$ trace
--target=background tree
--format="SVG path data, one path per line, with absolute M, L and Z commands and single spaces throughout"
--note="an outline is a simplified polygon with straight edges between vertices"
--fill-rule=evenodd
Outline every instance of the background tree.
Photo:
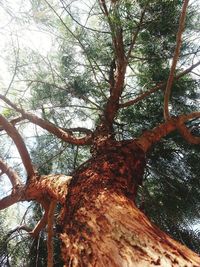
M 17 45 L 12 46 L 13 74 L 8 85 L 0 97 L 4 106 L 0 119 L 2 133 L 9 135 L 17 148 L 27 174 L 26 185 L 16 172 L 6 164 L 4 153 L 0 164 L 1 170 L 10 178 L 13 193 L 0 200 L 1 210 L 19 201 L 34 200 L 43 207 L 43 217 L 34 230 L 30 230 L 31 224 L 24 227 L 36 240 L 33 244 L 27 245 L 31 250 L 31 264 L 38 263 L 42 266 L 52 266 L 52 252 L 49 239 L 48 244 L 48 259 L 45 259 L 46 232 L 40 232 L 48 222 L 48 235 L 52 234 L 50 214 L 55 200 L 59 203 L 55 213 L 58 235 L 62 241 L 62 257 L 66 266 L 121 266 L 128 263 L 137 266 L 152 266 L 156 265 L 169 266 L 173 263 L 182 266 L 199 266 L 199 258 L 171 239 L 149 222 L 143 213 L 136 209 L 134 203 L 161 228 L 199 253 L 199 235 L 190 228 L 199 220 L 199 189 L 198 185 L 199 137 L 199 84 L 197 68 L 199 64 L 198 30 L 197 23 L 199 16 L 194 3 L 189 6 L 186 18 L 187 1 L 94 1 L 90 3 L 78 5 L 64 1 L 44 1 L 31 1 L 24 6 L 19 21 L 25 25 L 32 25 L 32 19 L 42 31 L 48 32 L 53 37 L 53 48 L 49 54 L 44 56 L 35 51 L 23 47 L 19 37 Z M 34 129 L 23 125 L 26 121 L 36 125 Z M 185 18 L 187 28 L 182 35 Z M 35 133 L 27 138 L 27 130 Z M 72 180 L 61 173 L 72 175 Z M 10 14 L 9 6 L 3 8 Z M 43 252 L 38 254 L 38 244 Z M 54 263 L 60 265 L 55 256 Z M 32 223 L 39 220 L 32 218 Z

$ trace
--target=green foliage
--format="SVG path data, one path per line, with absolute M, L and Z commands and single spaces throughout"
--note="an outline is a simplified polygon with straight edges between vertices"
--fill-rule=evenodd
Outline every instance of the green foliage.
M 28 87 L 28 100 L 15 94 L 20 103 L 24 105 L 60 127 L 67 128 L 83 125 L 87 128 L 95 128 L 109 95 L 109 77 L 113 60 L 115 56 L 112 39 L 122 26 L 125 53 L 129 50 L 134 35 L 140 28 L 130 59 L 121 101 L 125 102 L 149 90 L 158 83 L 167 81 L 174 51 L 179 15 L 183 1 L 177 0 L 173 1 L 159 0 L 141 0 L 137 1 L 123 0 L 110 7 L 110 15 L 106 20 L 96 0 L 92 6 L 76 7 L 76 0 L 67 5 L 63 1 L 49 1 L 51 8 L 42 1 L 33 0 L 31 4 L 31 12 L 34 22 L 41 29 L 54 34 L 53 47 L 45 57 L 32 49 L 23 49 L 20 53 L 19 61 L 20 69 L 18 76 Z M 199 253 L 200 237 L 198 231 L 192 231 L 193 225 L 199 223 L 200 184 L 199 177 L 200 167 L 199 162 L 200 158 L 199 147 L 188 145 L 176 132 L 165 138 L 147 155 L 147 166 L 143 185 L 140 189 L 138 196 L 137 203 L 156 224 L 180 241 Z M 46 132 L 39 131 L 31 146 L 31 154 L 34 163 L 40 174 L 59 173 L 71 174 L 76 168 L 90 157 L 89 148 L 65 144 Z M 145 131 L 151 129 L 163 121 L 163 108 L 164 88 L 132 106 L 119 111 L 116 117 L 114 126 L 116 138 L 120 140 L 136 138 Z M 191 112 L 200 108 L 199 95 L 199 81 L 194 75 L 188 74 L 173 83 L 171 105 L 173 115 Z M 194 58 L 198 53 L 198 44 L 192 43 L 191 36 L 198 34 L 197 29 L 199 15 L 195 8 L 191 7 L 186 21 L 187 27 L 184 37 L 181 53 L 180 63 L 176 71 L 177 76 L 184 69 L 192 64 Z M 46 233 L 44 230 L 37 240 L 26 241 L 25 254 L 30 256 L 30 266 L 46 266 Z M 10 248 L 5 241 L 6 234 L 2 226 L 0 230 L 2 234 L 0 240 L 0 259 L 10 260 L 10 252 L 15 244 L 21 244 L 22 238 L 16 239 Z M 42 215 L 42 209 L 37 205 L 33 208 L 29 223 L 33 227 Z M 17 245 L 12 260 L 16 266 L 22 266 L 20 259 L 22 251 Z M 199 134 L 199 120 L 188 124 L 191 130 Z M 59 259 L 58 240 L 55 240 L 56 247 L 55 256 L 55 266 L 61 266 Z M 4 115 L 9 118 L 15 114 L 4 108 Z M 146 8 L 144 19 L 140 25 L 141 13 Z
M 55 107 L 55 101 L 63 107 L 69 105 L 77 98 L 78 103 L 91 104 L 87 101 L 89 97 L 99 105 L 103 106 L 108 95 L 108 80 L 111 63 L 115 55 L 112 45 L 112 39 L 119 27 L 123 27 L 125 50 L 128 51 L 132 36 L 138 26 L 142 9 L 146 8 L 144 20 L 140 27 L 139 34 L 130 61 L 130 73 L 127 77 L 123 98 L 124 101 L 150 89 L 158 83 L 167 81 L 170 69 L 170 63 L 174 52 L 178 20 L 183 1 L 138 1 L 134 4 L 130 1 L 120 1 L 120 5 L 115 5 L 109 16 L 108 21 L 101 15 L 96 17 L 92 22 L 99 27 L 97 32 L 83 28 L 75 21 L 82 23 L 74 8 L 68 10 L 76 21 L 68 20 L 66 28 L 75 29 L 70 37 L 69 30 L 63 28 L 62 34 L 66 32 L 65 38 L 59 42 L 59 49 L 58 64 L 60 72 L 59 81 L 54 83 L 67 90 L 57 90 L 55 86 L 48 85 L 48 81 L 53 82 L 44 71 L 44 79 L 47 83 L 33 88 L 33 100 L 38 104 L 42 100 L 44 104 L 51 103 Z M 155 146 L 148 156 L 146 174 L 143 187 L 141 187 L 138 197 L 138 204 L 156 224 L 182 242 L 184 242 L 198 252 L 199 235 L 192 232 L 191 227 L 199 218 L 199 209 L 200 197 L 198 175 L 199 171 L 199 153 L 198 148 L 188 145 L 179 137 L 178 133 L 174 133 Z M 140 136 L 143 132 L 152 128 L 163 121 L 163 89 L 133 106 L 119 112 L 115 125 L 116 137 L 120 140 Z M 51 170 L 64 171 L 74 170 L 74 160 L 78 154 L 81 160 L 76 163 L 77 167 L 85 157 L 83 148 L 76 153 L 76 147 L 68 147 L 62 150 L 62 144 L 58 144 L 53 138 L 45 136 L 38 138 L 34 153 L 34 157 L 38 166 L 41 158 L 48 163 L 40 169 L 41 173 L 45 173 Z M 173 83 L 172 114 L 176 115 L 193 111 L 199 109 L 199 103 L 195 100 L 198 94 L 199 81 L 188 74 Z M 185 37 L 181 52 L 182 59 L 186 60 L 185 55 L 189 55 L 187 60 L 190 61 L 190 55 L 196 52 L 196 47 L 188 42 Z M 187 21 L 187 29 L 196 30 L 194 23 L 196 15 L 193 9 L 191 9 Z M 59 125 L 65 122 L 59 118 L 57 113 L 50 111 L 44 114 Z M 98 122 L 98 112 L 89 113 Z M 177 74 L 183 70 L 181 65 L 177 70 Z M 84 116 L 86 110 L 82 110 L 79 116 Z M 62 151 L 57 157 L 53 157 L 58 151 Z M 94 9 L 98 14 L 99 10 L 95 5 Z M 111 33 L 107 24 L 111 25 Z M 62 117 L 61 109 L 58 115 Z
M 28 260 L 27 256 L 29 252 L 30 239 L 27 234 L 24 235 L 21 230 L 14 226 L 18 220 L 15 218 L 16 214 L 15 216 L 16 211 L 20 208 L 15 206 L 16 207 L 12 207 L 5 211 L 1 211 L 0 222 L 0 266 L 27 266 L 28 262 Z

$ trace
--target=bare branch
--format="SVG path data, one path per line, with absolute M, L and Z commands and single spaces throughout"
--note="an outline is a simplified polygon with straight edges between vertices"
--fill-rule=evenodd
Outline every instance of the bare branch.
M 8 122 L 6 118 L 1 115 L 0 116 L 0 123 L 10 137 L 11 137 L 15 144 L 21 157 L 22 161 L 27 173 L 28 178 L 29 178 L 33 177 L 35 173 L 33 167 L 28 151 L 24 142 L 21 136 L 14 126 L 10 123 Z
M 177 124 L 177 126 L 178 130 L 181 135 L 188 143 L 193 144 L 200 144 L 200 137 L 194 136 L 189 130 L 186 126 L 185 124 Z
M 20 117 L 15 118 L 10 121 L 9 123 L 13 125 L 14 126 L 19 122 L 23 121 L 24 119 L 24 118 L 20 116 Z M 3 131 L 5 129 L 2 127 L 0 127 L 0 131 Z
M 45 228 L 46 224 L 47 226 L 48 216 L 49 207 L 49 203 L 46 199 L 46 201 L 43 201 L 42 204 L 44 208 L 44 213 L 42 217 L 38 223 L 36 225 L 30 232 L 29 230 L 29 234 L 34 237 L 37 237 L 42 229 Z
M 185 134 L 184 123 L 188 121 L 189 120 L 196 118 L 200 118 L 200 112 L 193 112 L 193 113 L 181 115 L 180 116 L 171 118 L 165 122 L 159 125 L 153 129 L 148 131 L 145 131 L 135 142 L 141 147 L 144 152 L 146 152 L 151 148 L 153 144 L 157 143 L 159 140 L 175 130 L 179 130 L 180 132 L 183 136 L 188 135 L 187 133 Z M 191 141 L 191 139 L 186 137 L 186 142 L 188 138 L 189 142 L 193 141 L 192 143 L 194 144 L 198 144 L 200 143 L 192 140 L 196 140 L 198 140 L 194 137 L 194 135 Z M 200 138 L 197 137 L 198 139 L 199 140 Z
M 114 69 L 111 63 L 110 71 L 112 71 L 112 79 L 110 79 L 110 96 L 105 107 L 103 121 L 103 125 L 106 126 L 107 130 L 112 131 L 112 127 L 113 121 L 119 108 L 119 99 L 123 91 L 124 80 L 126 71 L 127 63 L 124 46 L 123 31 L 118 10 L 119 5 L 116 1 L 111 3 L 112 9 L 108 10 L 105 0 L 100 0 L 99 2 L 101 9 L 103 13 L 106 17 L 111 31 L 113 47 L 115 56 L 114 61 L 115 65 Z M 117 23 L 111 19 L 110 14 L 112 11 Z
M 36 177 L 33 179 L 29 180 L 25 186 L 21 185 L 16 186 L 10 195 L 5 197 L 0 200 L 0 211 L 18 202 L 23 201 L 27 201 L 34 200 L 42 204 L 46 212 L 41 220 L 32 231 L 31 235 L 37 235 L 41 229 L 46 225 L 48 213 L 49 205 L 49 199 L 54 199 L 62 205 L 66 202 L 66 196 L 68 192 L 68 187 L 72 177 L 64 175 L 58 174 L 53 174 L 51 175 Z
M 175 49 L 170 72 L 166 87 L 165 93 L 164 104 L 164 116 L 165 120 L 168 120 L 170 118 L 169 109 L 169 99 L 171 94 L 171 90 L 174 79 L 174 76 L 180 52 L 181 45 L 182 41 L 182 35 L 184 28 L 186 15 L 187 5 L 188 7 L 189 0 L 185 0 L 183 3 L 183 5 L 181 15 L 179 21 L 179 25 L 176 40 L 176 47 Z
M 119 107 L 122 108 L 128 107 L 137 103 L 159 90 L 165 87 L 166 86 L 166 82 L 162 82 L 153 87 L 149 90 L 148 91 L 143 93 L 135 98 L 135 99 L 128 101 L 124 103 L 119 104 Z M 174 80 L 177 80 L 181 78 L 185 75 L 189 73 L 195 68 L 200 65 L 200 61 L 198 61 L 198 62 L 194 64 L 176 76 L 175 75 Z
M 13 233 L 18 232 L 21 230 L 23 230 L 27 232 L 30 232 L 31 230 L 28 226 L 24 225 L 20 225 L 16 227 L 8 232 L 7 237 L 11 236 Z
M 0 168 L 2 171 L 2 173 L 5 173 L 8 177 L 11 183 L 13 188 L 15 188 L 17 186 L 22 184 L 21 179 L 15 171 L 0 158 Z
M 102 11 L 105 16 L 106 14 L 107 18 L 109 16 L 109 12 L 106 5 L 105 0 L 99 0 L 99 4 Z
M 87 145 L 92 143 L 92 140 L 93 138 L 91 134 L 86 135 L 85 137 L 79 138 L 75 137 L 67 132 L 61 128 L 58 127 L 52 123 L 41 118 L 31 113 L 26 112 L 22 109 L 18 107 L 12 102 L 9 99 L 2 95 L 0 95 L 0 99 L 1 99 L 15 110 L 20 113 L 21 113 L 22 117 L 39 126 L 44 129 L 53 134 L 64 141 L 72 144 L 81 145 Z
M 73 128 L 65 129 L 67 128 L 62 128 L 63 130 L 72 134 L 74 133 L 72 132 L 78 132 L 82 133 L 89 134 L 91 135 L 92 133 L 93 132 L 89 129 L 82 127 L 75 127 L 77 128 Z
M 26 190 L 25 186 L 20 185 L 16 187 L 15 186 L 15 190 L 13 190 L 11 194 L 5 197 L 0 200 L 0 210 L 2 210 L 9 207 L 10 206 L 20 201 L 22 201 L 26 200 L 24 195 L 25 193 L 25 188 Z
M 37 238 L 40 232 L 47 224 L 48 215 L 49 207 L 49 201 L 46 199 L 41 202 L 43 203 L 41 203 L 44 208 L 44 213 L 42 217 L 38 222 L 33 229 L 29 227 L 24 224 L 19 226 L 12 230 L 12 233 L 16 231 L 23 230 L 27 232 L 30 235 L 35 238 Z

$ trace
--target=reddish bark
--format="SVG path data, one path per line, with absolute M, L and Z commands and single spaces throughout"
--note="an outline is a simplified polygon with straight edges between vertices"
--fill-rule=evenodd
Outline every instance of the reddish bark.
M 102 147 L 92 159 L 75 174 L 69 187 L 69 191 L 66 202 L 65 212 L 62 218 L 62 226 L 63 230 L 61 235 L 62 245 L 62 255 L 65 265 L 63 266 L 76 266 L 99 267 L 110 266 L 114 267 L 129 266 L 192 266 L 200 266 L 200 258 L 188 249 L 174 241 L 168 236 L 162 232 L 148 220 L 146 216 L 136 208 L 134 201 L 138 185 L 142 183 L 142 179 L 145 162 L 145 156 L 143 151 L 133 142 L 113 142 L 108 146 Z
M 74 173 L 73 178 L 61 175 L 52 175 L 32 178 L 27 185 L 22 188 L 15 201 L 26 200 L 36 200 L 44 206 L 46 211 L 42 219 L 31 233 L 34 237 L 47 221 L 47 216 L 49 204 L 51 200 L 55 200 L 60 203 L 63 208 L 60 217 L 60 226 L 61 232 L 60 237 L 62 241 L 62 256 L 66 267 L 69 266 L 73 267 L 77 266 L 98 267 L 110 266 L 114 267 L 129 266 L 139 266 L 143 267 L 148 266 L 191 266 L 195 267 L 200 266 L 200 260 L 199 256 L 170 238 L 151 223 L 148 219 L 142 212 L 138 210 L 134 203 L 138 185 L 142 184 L 142 180 L 145 163 L 145 158 L 146 144 L 144 141 L 145 135 L 139 140 L 124 141 L 118 142 L 111 139 L 96 140 L 95 152 L 90 160 Z M 166 129 L 160 126 L 154 129 L 153 133 L 158 132 L 158 137 L 164 135 L 173 130 L 174 124 L 167 123 Z M 149 139 L 152 143 L 154 135 L 150 135 Z
M 112 40 L 114 59 L 110 69 L 112 73 L 108 80 L 110 84 L 110 95 L 102 111 L 100 123 L 94 132 L 83 128 L 65 129 L 60 127 L 20 108 L 5 96 L 0 94 L 0 98 L 13 109 L 21 114 L 22 118 L 9 122 L 0 115 L 0 130 L 4 129 L 16 144 L 24 165 L 30 178 L 26 185 L 22 185 L 19 177 L 13 170 L 8 168 L 6 163 L 0 161 L 0 169 L 7 174 L 14 188 L 12 194 L 0 200 L 0 209 L 5 208 L 19 201 L 34 200 L 42 204 L 45 210 L 43 218 L 30 233 L 35 236 L 47 222 L 48 213 L 51 218 L 49 224 L 52 232 L 52 215 L 49 211 L 49 203 L 53 200 L 54 207 L 57 200 L 63 208 L 60 216 L 62 248 L 62 256 L 66 267 L 84 266 L 93 267 L 155 266 L 200 266 L 200 258 L 191 251 L 177 243 L 149 222 L 146 216 L 137 209 L 134 203 L 138 186 L 142 184 L 142 180 L 145 163 L 145 154 L 152 145 L 171 132 L 178 129 L 183 136 L 194 143 L 199 143 L 199 139 L 191 137 L 183 124 L 189 119 L 200 117 L 200 113 L 195 113 L 174 118 L 167 117 L 167 122 L 161 124 L 152 130 L 146 132 L 137 140 L 118 142 L 114 140 L 113 122 L 119 109 L 136 103 L 164 86 L 165 82 L 160 83 L 149 91 L 125 103 L 119 103 L 124 87 L 124 82 L 128 60 L 131 56 L 131 52 L 136 41 L 145 11 L 142 12 L 139 24 L 132 37 L 128 52 L 125 52 L 123 30 L 118 11 L 118 1 L 112 1 L 108 9 L 106 1 L 102 0 L 100 6 L 109 24 Z M 29 155 L 22 138 L 13 125 L 21 119 L 25 119 L 41 127 L 67 143 L 79 145 L 92 145 L 93 157 L 74 173 L 71 183 L 69 177 L 61 175 L 52 175 L 40 177 L 34 172 Z M 81 48 L 85 51 L 84 45 L 65 24 L 60 16 L 47 1 L 45 1 L 66 28 L 79 43 Z M 175 64 L 171 73 L 171 82 L 178 79 L 200 64 L 198 62 L 174 78 Z M 170 90 L 169 88 L 165 109 L 168 109 Z M 73 132 L 77 131 L 85 135 L 78 138 Z M 52 265 L 52 249 L 50 245 L 50 256 L 49 261 Z M 116 16 L 115 20 L 110 20 L 110 12 Z M 95 77 L 96 76 L 89 58 L 87 58 Z M 177 61 L 178 50 L 175 54 L 174 61 Z M 177 46 L 179 51 L 180 43 L 177 38 Z M 98 104 L 94 103 L 90 99 L 90 102 L 99 108 Z

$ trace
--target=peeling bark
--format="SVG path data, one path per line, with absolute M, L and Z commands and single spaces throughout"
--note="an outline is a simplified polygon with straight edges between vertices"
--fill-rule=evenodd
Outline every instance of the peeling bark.
M 124 267 L 132 266 L 137 267 L 162 266 L 169 267 L 174 266 L 191 267 L 200 266 L 200 258 L 191 251 L 177 242 L 173 240 L 151 223 L 145 215 L 140 211 L 136 207 L 131 201 L 121 194 L 117 193 L 107 189 L 102 189 L 98 194 L 91 197 L 84 206 L 80 207 L 76 212 L 66 228 L 65 232 L 60 236 L 63 243 L 62 254 L 65 264 L 64 266 L 71 266 L 103 267 L 107 266 L 114 267 Z
M 60 236 L 62 243 L 62 257 L 66 267 L 80 267 L 84 266 L 91 267 L 102 267 L 106 266 L 117 267 L 139 266 L 143 267 L 152 266 L 180 266 L 185 267 L 200 266 L 200 257 L 188 249 L 172 239 L 153 225 L 143 213 L 137 209 L 134 203 L 138 184 L 142 184 L 142 179 L 145 162 L 144 152 L 135 144 L 131 142 L 116 143 L 98 151 L 97 155 L 90 161 L 88 166 L 85 166 L 75 174 L 69 187 L 69 191 L 66 202 L 65 213 L 62 218 L 62 226 L 63 230 Z

